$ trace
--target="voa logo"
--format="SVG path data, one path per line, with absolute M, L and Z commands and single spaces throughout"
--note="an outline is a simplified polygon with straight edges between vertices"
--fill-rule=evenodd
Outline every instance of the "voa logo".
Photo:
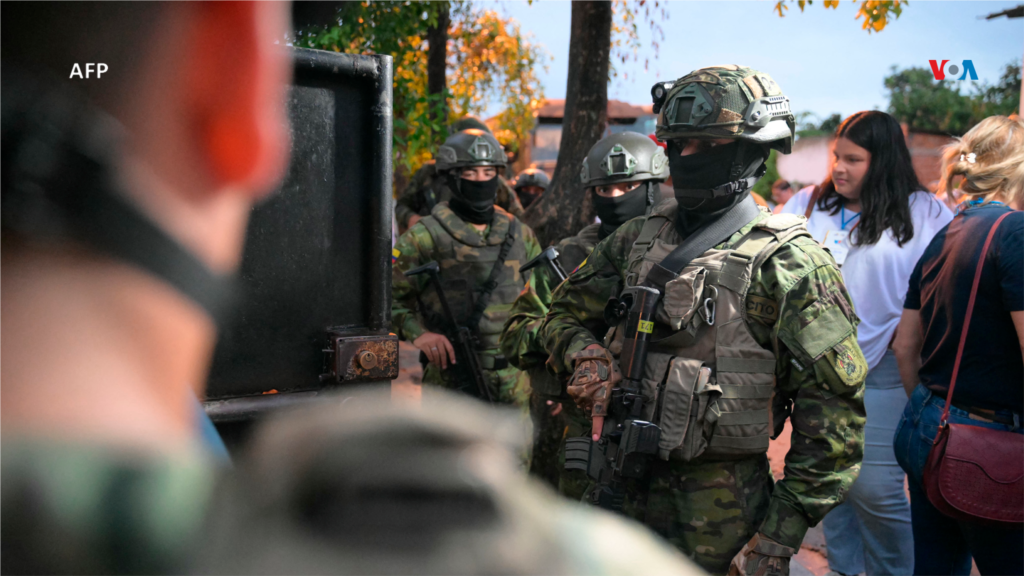
M 930 65 L 935 79 L 939 81 L 949 79 L 966 80 L 964 79 L 979 80 L 974 66 L 972 60 L 963 60 L 961 64 L 953 63 L 949 60 L 929 60 Z M 959 78 L 956 77 L 960 74 Z

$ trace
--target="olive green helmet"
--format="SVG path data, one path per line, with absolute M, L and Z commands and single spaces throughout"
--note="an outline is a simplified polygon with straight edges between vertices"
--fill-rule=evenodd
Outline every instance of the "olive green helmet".
M 481 166 L 505 167 L 507 160 L 504 149 L 491 133 L 476 129 L 467 129 L 451 135 L 439 149 L 436 155 L 436 168 L 441 171 Z
M 694 138 L 701 139 L 739 139 L 769 145 L 787 154 L 791 152 L 795 126 L 795 118 L 790 108 L 789 100 L 769 75 L 749 68 L 733 65 L 725 65 L 699 69 L 675 81 L 655 84 L 652 90 L 655 112 L 659 114 L 656 129 L 657 137 L 663 141 Z
M 452 134 L 469 129 L 478 129 L 487 132 L 491 132 L 490 128 L 481 120 L 473 116 L 466 116 L 452 123 L 449 127 L 449 133 Z
M 660 146 L 647 136 L 633 132 L 623 132 L 605 137 L 592 147 L 582 164 L 580 178 L 585 188 L 622 182 L 630 182 L 652 180 L 663 181 L 669 177 L 668 158 Z
M 545 190 L 550 186 L 550 179 L 544 171 L 536 168 L 528 168 L 520 173 L 516 178 L 513 188 L 516 190 L 529 186 L 535 186 Z

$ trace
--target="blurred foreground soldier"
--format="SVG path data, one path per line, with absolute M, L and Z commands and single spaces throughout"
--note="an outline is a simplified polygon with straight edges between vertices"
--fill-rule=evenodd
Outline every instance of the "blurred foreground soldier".
M 2 341 L 2 568 L 5 573 L 181 573 L 192 560 L 215 473 L 211 458 L 202 448 L 195 403 L 202 392 L 218 326 L 230 296 L 228 279 L 239 263 L 250 206 L 277 183 L 287 162 L 288 135 L 284 101 L 291 64 L 276 42 L 289 29 L 287 3 L 5 3 L 2 7 L 2 310 L 4 337 Z M 68 74 L 87 62 L 106 63 L 105 74 L 85 80 Z M 60 42 L 39 42 L 54 33 Z
M 579 500 L 588 483 L 585 473 L 563 473 L 559 458 L 564 435 L 579 436 L 589 430 L 589 421 L 564 393 L 564 384 L 546 371 L 545 363 L 549 355 L 540 337 L 540 329 L 550 305 L 552 293 L 561 281 L 549 265 L 541 264 L 535 267 L 525 289 L 515 301 L 500 342 L 502 351 L 512 364 L 529 372 L 531 384 L 530 410 L 534 425 L 534 441 L 530 471 L 546 480 L 571 498 Z M 629 132 L 607 136 L 592 147 L 582 165 L 581 182 L 591 194 L 600 222 L 586 227 L 575 236 L 564 239 L 557 244 L 558 260 L 564 270 L 573 271 L 585 260 L 596 244 L 630 219 L 645 216 L 661 198 L 659 186 L 668 176 L 668 160 L 662 149 L 648 137 Z M 603 335 L 609 328 L 601 318 L 587 326 L 590 333 Z
M 242 574 L 314 573 L 382 574 L 698 574 L 702 572 L 650 532 L 610 515 L 565 502 L 518 471 L 513 452 L 522 444 L 521 421 L 513 411 L 488 408 L 472 400 L 440 392 L 424 396 L 422 406 L 392 404 L 388 388 L 360 392 L 342 402 L 329 400 L 311 409 L 282 415 L 262 426 L 240 464 L 242 473 L 211 514 L 215 529 L 208 545 L 213 553 L 200 565 L 204 572 Z
M 788 154 L 793 140 L 793 117 L 778 85 L 765 73 L 732 65 L 702 69 L 654 89 L 658 139 L 666 141 L 675 198 L 658 205 L 648 218 L 630 221 L 598 244 L 586 262 L 557 289 L 542 333 L 558 374 L 574 374 L 567 391 L 593 416 L 593 444 L 583 439 L 582 461 L 600 464 L 602 452 L 621 445 L 631 467 L 604 467 L 603 478 L 587 495 L 595 502 L 624 512 L 652 527 L 708 571 L 718 574 L 788 574 L 790 558 L 799 547 L 806 531 L 840 501 L 857 475 L 863 450 L 863 381 L 868 368 L 856 340 L 857 319 L 834 260 L 808 235 L 801 218 L 767 213 L 755 206 L 748 190 L 765 171 L 764 164 L 772 147 Z M 766 456 L 770 437 L 781 433 L 788 415 L 793 434 L 783 479 L 774 485 Z M 601 318 L 616 326 L 603 340 L 586 327 Z M 628 432 L 636 444 L 619 444 Z
M 430 214 L 434 206 L 451 199 L 452 193 L 444 176 L 440 174 L 436 159 L 425 162 L 416 172 L 397 200 L 395 215 L 401 231 L 411 228 L 419 219 Z M 501 208 L 517 217 L 522 217 L 523 207 L 513 190 L 499 175 L 498 186 L 494 203 Z M 453 123 L 449 131 L 453 135 L 466 130 L 480 130 L 490 134 L 491 130 L 480 120 L 469 115 Z
M 420 220 L 400 237 L 394 249 L 392 323 L 397 334 L 419 348 L 425 366 L 423 382 L 436 384 L 505 403 L 525 404 L 527 384 L 523 375 L 498 352 L 498 339 L 513 302 L 526 283 L 518 268 L 541 252 L 538 242 L 531 229 L 493 202 L 500 180 L 496 170 L 505 165 L 505 155 L 499 143 L 489 132 L 470 129 L 452 135 L 438 151 L 438 171 L 453 192 L 451 200 L 434 205 L 430 215 Z M 459 327 L 469 330 L 474 341 L 470 347 L 476 359 L 464 357 L 454 340 Z M 439 266 L 438 284 L 428 275 L 408 276 L 404 274 L 432 262 Z M 480 372 L 469 368 L 477 359 L 483 374 L 482 390 L 470 380 Z M 447 311 L 441 300 L 442 295 L 448 306 Z M 449 310 L 454 318 L 446 318 Z
M 529 168 L 519 173 L 512 185 L 524 210 L 530 206 L 535 201 L 546 191 L 550 184 L 550 179 L 544 171 L 536 168 Z

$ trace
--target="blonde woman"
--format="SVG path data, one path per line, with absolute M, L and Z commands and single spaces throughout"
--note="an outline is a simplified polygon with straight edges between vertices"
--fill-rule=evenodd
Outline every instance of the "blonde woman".
M 922 486 L 923 469 L 938 428 L 967 315 L 972 285 L 980 261 L 984 259 L 950 409 L 949 421 L 1020 433 L 1024 406 L 1024 214 L 1024 136 L 1024 124 L 1016 117 L 995 116 L 985 119 L 945 151 L 940 192 L 952 192 L 955 179 L 963 178 L 959 189 L 965 199 L 953 221 L 934 237 L 912 274 L 894 347 L 903 383 L 910 397 L 894 439 L 895 453 L 909 480 L 915 550 L 915 574 L 970 574 L 972 555 L 981 574 L 1024 574 L 1024 531 L 978 526 L 944 516 L 929 501 Z M 991 231 L 991 245 L 982 252 Z

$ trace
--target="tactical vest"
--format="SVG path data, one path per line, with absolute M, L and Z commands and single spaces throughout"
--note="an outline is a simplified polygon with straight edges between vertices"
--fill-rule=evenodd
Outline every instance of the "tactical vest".
M 497 351 L 500 335 L 513 303 L 526 284 L 519 270 L 520 265 L 526 262 L 527 254 L 521 224 L 517 219 L 498 207 L 486 238 L 471 225 L 458 218 L 445 202 L 435 206 L 430 215 L 420 220 L 430 233 L 435 245 L 434 255 L 440 265 L 440 275 L 446 298 L 459 325 L 465 324 L 480 294 L 481 287 L 490 275 L 510 227 L 515 240 L 497 278 L 497 286 L 491 294 L 478 327 L 469 326 L 478 336 L 478 351 Z M 421 299 L 431 314 L 426 314 L 429 328 L 436 330 L 437 326 L 431 326 L 430 317 L 440 318 L 441 307 L 435 290 L 428 288 Z
M 667 284 L 656 312 L 655 327 L 644 371 L 643 388 L 647 408 L 645 416 L 663 429 L 658 449 L 663 459 L 739 459 L 766 452 L 769 445 L 769 413 L 776 369 L 776 355 L 758 344 L 749 329 L 747 295 L 753 274 L 784 242 L 808 234 L 801 218 L 793 215 L 762 215 L 754 228 L 727 249 L 712 249 L 695 259 Z M 661 262 L 681 241 L 674 228 L 675 204 L 673 200 L 649 216 L 631 250 L 627 266 L 626 286 L 642 284 L 653 265 Z M 622 325 L 609 335 L 609 347 L 615 354 L 621 349 Z M 759 301 L 755 305 L 772 306 Z

